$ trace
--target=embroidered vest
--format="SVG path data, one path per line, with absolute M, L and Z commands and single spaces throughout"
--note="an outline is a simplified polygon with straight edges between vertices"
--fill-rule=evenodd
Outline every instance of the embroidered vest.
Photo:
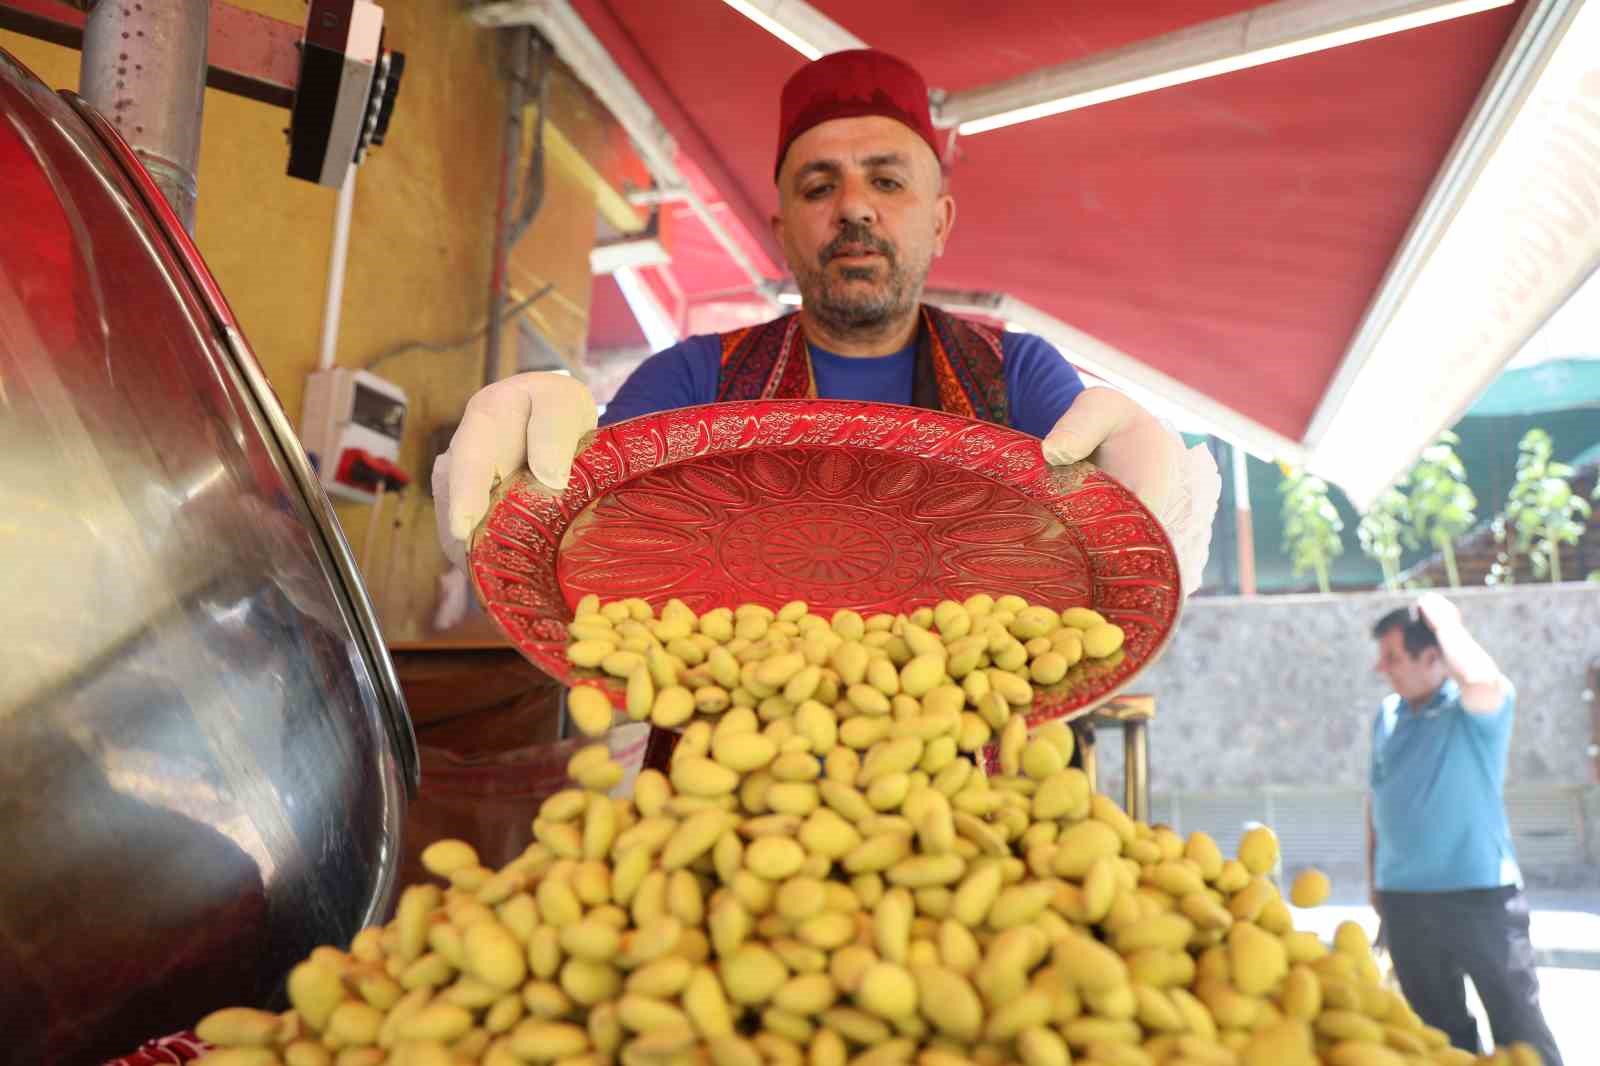
M 923 304 L 920 311 L 916 342 L 912 400 L 915 406 L 1008 425 L 1008 411 L 1000 332 Z M 774 321 L 723 334 L 717 399 L 721 401 L 810 398 L 817 396 L 814 374 L 798 313 L 791 313 Z

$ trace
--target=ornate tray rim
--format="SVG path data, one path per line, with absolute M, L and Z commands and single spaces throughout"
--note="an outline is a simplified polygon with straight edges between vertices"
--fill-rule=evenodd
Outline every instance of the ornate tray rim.
M 954 466 L 1008 487 L 1048 510 L 1081 541 L 1080 530 L 1053 507 L 1092 480 L 1118 489 L 1130 509 L 1147 519 L 1172 565 L 1171 617 L 1151 623 L 1161 630 L 1149 654 L 1116 682 L 1079 703 L 1071 703 L 1071 693 L 1042 693 L 1026 716 L 1030 728 L 1050 719 L 1071 720 L 1085 715 L 1125 690 L 1164 653 L 1183 614 L 1184 599 L 1175 552 L 1163 526 L 1128 489 L 1087 461 L 1054 468 L 1044 462 L 1038 439 L 1008 427 L 916 407 L 851 400 L 806 399 L 745 401 L 688 406 L 651 413 L 600 428 L 582 442 L 567 489 L 558 495 L 536 482 L 525 468 L 498 483 L 492 495 L 490 510 L 471 537 L 467 566 L 476 595 L 503 634 L 531 664 L 566 685 L 592 684 L 602 688 L 621 706 L 622 684 L 590 671 L 575 671 L 560 652 L 573 609 L 556 572 L 563 539 L 578 516 L 604 495 L 647 473 L 710 455 L 795 446 L 830 446 L 872 451 L 894 450 L 904 456 Z M 534 618 L 528 605 L 512 602 L 500 592 L 511 585 L 530 586 L 533 582 L 545 586 L 539 603 L 558 602 L 559 613 Z M 1004 442 L 962 453 L 959 446 L 973 437 L 998 437 Z M 510 537 L 506 525 L 520 525 L 533 535 L 532 540 Z M 531 632 L 538 622 L 551 623 L 548 637 Z M 904 441 L 920 430 L 928 442 Z M 853 427 L 859 435 L 841 439 L 838 434 Z M 1103 608 L 1109 616 L 1127 614 L 1115 608 Z M 508 556 L 522 565 L 507 566 Z

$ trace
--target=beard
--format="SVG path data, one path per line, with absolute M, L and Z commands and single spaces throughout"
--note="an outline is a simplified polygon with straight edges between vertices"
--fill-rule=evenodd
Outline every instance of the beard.
M 919 299 L 929 264 L 904 262 L 894 244 L 858 223 L 850 223 L 818 253 L 816 266 L 797 271 L 797 282 L 807 309 L 832 332 L 847 336 L 872 336 L 898 324 Z M 883 257 L 882 264 L 829 269 L 830 262 L 849 248 L 867 248 Z

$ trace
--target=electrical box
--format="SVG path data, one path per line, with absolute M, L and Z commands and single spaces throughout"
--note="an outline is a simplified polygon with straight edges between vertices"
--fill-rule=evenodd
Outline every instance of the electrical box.
M 384 49 L 384 11 L 371 0 L 310 0 L 297 84 L 289 123 L 288 175 L 332 187 L 343 185 L 349 164 L 361 162 L 367 149 L 384 141 L 404 67 L 404 54 Z
M 301 435 L 303 444 L 325 490 L 332 496 L 371 503 L 376 497 L 380 486 L 388 492 L 404 488 L 412 479 L 397 463 L 407 409 L 405 393 L 399 386 L 363 369 L 334 368 L 313 373 L 308 379 L 304 398 Z

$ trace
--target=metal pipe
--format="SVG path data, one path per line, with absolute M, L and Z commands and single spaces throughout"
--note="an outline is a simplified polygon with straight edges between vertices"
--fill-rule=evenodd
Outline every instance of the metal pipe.
M 629 134 L 644 163 L 656 181 L 674 197 L 681 190 L 686 203 L 719 246 L 756 287 L 764 286 L 769 280 L 731 234 L 709 205 L 691 190 L 676 162 L 677 147 L 647 102 L 568 0 L 546 0 L 538 4 L 486 3 L 472 8 L 472 16 L 479 24 L 491 26 L 534 25 L 559 56 L 596 95 Z
M 502 321 L 510 243 L 510 205 L 517 188 L 521 152 L 523 115 L 527 93 L 527 70 L 532 30 L 521 26 L 505 34 L 505 55 L 508 78 L 506 111 L 504 116 L 500 184 L 496 205 L 493 257 L 483 371 L 483 385 L 492 384 L 499 376 L 502 341 Z
M 102 0 L 91 9 L 85 28 L 80 73 L 80 94 L 109 120 L 144 165 L 189 233 L 193 232 L 198 191 L 196 180 L 207 64 L 210 0 Z
M 1127 719 L 1122 722 L 1124 755 L 1124 804 L 1128 815 L 1138 821 L 1148 822 L 1150 816 L 1149 807 L 1149 779 L 1147 723 L 1141 719 Z
M 331 245 L 320 346 L 319 370 L 331 369 L 336 363 L 337 341 L 342 308 L 342 292 L 345 280 L 349 233 L 352 216 L 357 167 L 353 162 L 348 164 L 345 178 L 338 193 Z
M 543 203 L 545 188 L 545 132 L 548 108 L 548 87 L 552 58 L 543 39 L 534 34 L 530 34 L 525 65 L 536 55 L 538 59 L 537 95 L 535 104 L 537 112 L 527 170 L 521 181 L 521 191 L 516 216 L 512 221 L 507 239 L 508 249 L 516 245 L 532 224 Z M 524 87 L 524 103 L 527 99 L 527 81 L 531 80 L 532 72 L 527 70 Z
M 1076 742 L 1075 746 L 1078 753 L 1080 767 L 1088 779 L 1091 793 L 1098 790 L 1099 782 L 1095 724 L 1090 716 L 1072 722 Z

